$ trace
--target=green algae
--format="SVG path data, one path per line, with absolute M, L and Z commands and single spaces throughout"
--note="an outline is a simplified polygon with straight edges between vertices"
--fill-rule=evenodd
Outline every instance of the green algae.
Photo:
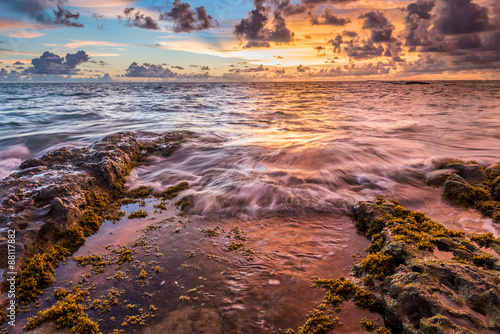
M 483 254 L 474 254 L 472 260 L 472 261 L 475 265 L 479 267 L 483 267 L 485 269 L 492 269 L 494 265 L 495 261 L 495 260 L 491 255 L 486 253 L 481 253 Z
M 490 233 L 477 234 L 479 233 L 472 233 L 470 237 L 470 240 L 475 242 L 481 247 L 490 247 L 490 244 L 494 242 L 499 243 L 500 243 L 500 236 L 499 238 L 495 238 L 492 232 L 488 232 Z
M 148 216 L 147 212 L 143 210 L 139 210 L 134 212 L 133 212 L 128 215 L 128 219 L 137 219 L 144 218 Z
M 117 254 L 118 258 L 117 257 L 116 263 L 118 264 L 119 268 L 126 262 L 132 262 L 133 260 L 133 255 L 134 251 L 130 249 L 128 249 L 125 245 L 120 248 L 116 248 L 112 250 L 112 253 Z
M 365 318 L 362 318 L 360 323 L 361 327 L 362 328 L 368 332 L 373 332 L 378 326 L 377 324 Z
M 155 194 L 156 197 L 160 197 L 164 200 L 167 200 L 175 198 L 180 192 L 189 188 L 189 186 L 187 182 L 180 182 L 179 184 L 172 186 L 168 187 L 167 190 L 164 191 L 160 193 Z
M 179 208 L 182 211 L 186 209 L 190 204 L 191 206 L 191 201 L 187 198 L 189 197 L 183 197 L 183 198 L 175 203 L 175 206 Z
M 149 186 L 141 186 L 137 188 L 129 191 L 125 193 L 125 196 L 132 199 L 140 199 L 145 198 L 152 194 L 153 193 L 153 189 Z
M 352 300 L 358 308 L 365 309 L 374 312 L 381 312 L 383 309 L 383 304 L 369 291 L 361 287 L 352 281 L 347 279 L 342 275 L 337 279 L 314 279 L 314 287 L 326 289 L 326 293 L 322 303 L 316 308 L 308 313 L 306 323 L 298 329 L 298 334 L 309 334 L 328 333 L 333 329 L 340 325 L 340 319 L 331 315 L 330 307 L 337 312 L 341 312 L 341 307 L 343 303 Z M 286 333 L 295 333 L 292 329 L 288 329 Z
M 111 263 L 99 255 L 87 255 L 89 256 L 84 256 L 80 257 L 76 256 L 72 258 L 77 262 L 78 267 L 79 266 L 80 266 L 84 267 L 88 265 L 90 265 L 94 268 L 92 270 L 96 273 L 100 273 L 104 272 L 105 267 Z
M 80 334 L 100 334 L 98 324 L 90 319 L 86 313 L 86 308 L 83 304 L 84 298 L 88 297 L 89 294 L 87 290 L 81 290 L 79 286 L 75 286 L 71 292 L 68 291 L 63 294 L 59 293 L 60 299 L 52 307 L 44 311 L 40 311 L 37 316 L 29 318 L 27 323 L 24 327 L 25 330 L 31 330 L 36 328 L 46 321 L 54 321 L 57 325 L 58 328 L 70 328 L 71 333 Z
M 375 219 L 353 216 L 357 228 L 368 237 L 372 238 L 372 242 L 367 250 L 371 253 L 375 253 L 380 251 L 384 241 L 380 234 L 384 228 L 388 228 L 393 235 L 396 241 L 403 241 L 408 244 L 415 246 L 419 249 L 432 251 L 436 247 L 437 238 L 456 237 L 464 236 L 465 232 L 461 231 L 453 231 L 447 228 L 442 224 L 434 221 L 422 212 L 415 212 L 407 210 L 397 202 L 393 201 L 393 210 L 396 215 L 387 214 L 383 217 Z
M 328 334 L 332 330 L 340 325 L 340 319 L 337 317 L 333 318 L 323 309 L 316 309 L 309 312 L 307 316 L 307 320 L 305 324 L 298 329 L 298 334 L 307 334 L 311 333 L 318 334 Z M 296 333 L 292 330 L 288 329 L 286 333 L 292 334 Z
M 17 298 L 19 301 L 24 303 L 34 301 L 44 290 L 55 282 L 54 276 L 54 269 L 58 266 L 59 262 L 69 255 L 69 251 L 64 247 L 58 244 L 53 246 L 52 246 L 45 252 L 36 254 L 29 260 L 22 265 L 18 273 L 17 280 L 18 284 L 17 291 Z
M 366 258 L 362 259 L 361 264 L 362 268 L 368 273 L 372 274 L 374 278 L 380 280 L 384 280 L 388 276 L 392 275 L 394 271 L 397 266 L 397 264 L 394 258 L 381 252 L 377 252 L 375 253 L 369 254 Z
M 483 214 L 496 220 L 500 220 L 500 164 L 497 164 L 486 169 L 478 165 L 479 170 L 484 177 L 484 181 L 478 185 L 472 185 L 458 175 L 449 173 L 442 175 L 442 183 L 444 183 L 446 193 L 448 197 L 463 205 L 476 208 L 483 213 Z M 458 160 L 453 163 L 470 164 L 473 162 L 466 162 Z M 453 186 L 446 192 L 448 181 Z M 445 165 L 440 167 L 446 167 Z

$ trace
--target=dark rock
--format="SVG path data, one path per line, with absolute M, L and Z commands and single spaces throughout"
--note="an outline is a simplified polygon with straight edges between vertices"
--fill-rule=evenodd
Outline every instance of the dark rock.
M 12 225 L 16 230 L 16 238 L 17 264 L 20 264 L 33 253 L 54 242 L 58 233 L 76 225 L 81 219 L 87 205 L 86 195 L 94 191 L 98 193 L 110 190 L 114 183 L 127 173 L 130 165 L 139 156 L 144 157 L 155 154 L 166 155 L 172 153 L 183 139 L 191 134 L 187 132 L 179 132 L 165 135 L 151 134 L 141 137 L 132 133 L 120 133 L 108 136 L 88 147 L 75 149 L 61 148 L 49 152 L 39 158 L 26 160 L 21 165 L 19 170 L 1 181 L 0 186 L 0 229 Z M 0 249 L 2 254 L 6 254 L 6 238 L 0 240 Z M 7 264 L 7 257 L 0 257 L 0 268 L 5 268 Z
M 417 249 L 416 245 L 396 240 L 390 229 L 384 228 L 381 234 L 383 238 L 382 252 L 395 258 L 399 264 L 393 274 L 386 277 L 379 287 L 375 286 L 372 290 L 384 304 L 384 319 L 394 332 L 403 333 L 476 333 L 500 331 L 500 276 L 497 267 L 500 261 L 495 261 L 491 271 L 474 265 L 474 256 L 487 254 L 465 237 L 457 236 L 446 238 L 437 238 L 436 243 L 439 248 L 446 251 L 452 251 L 455 256 L 465 262 L 439 259 L 430 252 Z M 389 204 L 378 205 L 372 202 L 361 202 L 354 207 L 354 216 L 373 221 L 394 210 Z M 456 181 L 448 180 L 458 184 L 457 188 L 468 185 L 459 175 Z M 360 279 L 364 274 L 362 266 L 358 265 L 354 276 Z
M 487 179 L 483 171 L 483 168 L 477 164 L 470 163 L 456 162 L 452 162 L 445 165 L 445 168 L 452 169 L 456 170 L 456 174 L 460 176 L 467 182 L 473 185 L 478 185 L 482 183 Z
M 463 196 L 461 195 L 465 194 L 469 192 L 471 186 L 464 181 L 459 179 L 455 180 L 449 179 L 451 180 L 447 180 L 444 184 L 444 194 L 448 197 L 452 199 L 458 200 Z
M 425 318 L 421 319 L 420 324 L 420 331 L 425 334 L 445 334 L 449 333 L 464 334 L 474 334 L 478 332 L 471 331 L 466 328 L 457 325 L 451 321 L 443 315 L 436 315 L 429 318 Z

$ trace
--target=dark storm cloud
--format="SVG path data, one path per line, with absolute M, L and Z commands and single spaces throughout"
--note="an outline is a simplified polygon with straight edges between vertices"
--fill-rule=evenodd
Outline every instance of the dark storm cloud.
M 85 62 L 89 61 L 89 57 L 87 53 L 85 51 L 81 50 L 74 54 L 69 54 L 69 52 L 66 56 L 66 60 L 65 65 L 74 68 L 80 64 L 84 62 Z
M 435 21 L 435 25 L 439 32 L 446 35 L 452 35 L 476 33 L 488 30 L 489 24 L 488 9 L 477 4 L 471 2 L 471 0 L 440 0 L 441 6 L 437 7 L 437 18 Z
M 285 19 L 282 13 L 278 11 L 274 11 L 274 18 L 271 25 L 268 26 L 269 14 L 272 9 L 270 6 L 266 6 L 266 0 L 254 0 L 255 9 L 250 12 L 247 18 L 241 20 L 235 27 L 234 31 L 237 37 L 247 41 L 246 47 L 270 47 L 270 42 L 281 43 L 288 43 L 292 41 L 295 34 L 287 28 Z
M 210 71 L 210 70 L 209 66 L 202 66 L 200 69 L 203 71 Z
M 469 35 L 459 36 L 455 41 L 454 47 L 457 49 L 476 49 L 481 47 L 482 45 L 482 41 L 479 35 L 475 34 L 476 35 Z
M 12 65 L 23 65 L 25 64 L 19 61 L 17 61 Z
M 176 66 L 171 66 L 171 68 L 174 68 L 180 70 L 184 70 L 184 67 L 178 65 Z
M 427 68 L 432 74 L 447 66 L 449 71 L 491 68 L 498 68 L 500 55 L 500 26 L 497 21 L 499 1 L 487 2 L 482 5 L 474 3 L 470 0 L 419 0 L 407 6 L 406 11 L 406 18 L 405 45 L 410 47 L 410 52 L 420 52 L 419 60 L 411 63 L 407 70 L 417 72 Z M 431 63 L 439 59 L 439 66 Z M 431 55 L 424 56 L 425 52 Z
M 340 18 L 334 14 L 333 10 L 329 9 L 331 8 L 326 8 L 320 15 L 319 17 L 315 17 L 311 18 L 311 24 L 314 25 L 325 25 L 342 26 L 346 25 L 352 21 L 350 19 Z
M 42 24 L 53 25 L 61 25 L 73 27 L 81 27 L 85 26 L 77 21 L 80 15 L 78 12 L 72 12 L 64 8 L 65 0 L 8 0 L 10 1 L 2 1 L 18 13 L 27 15 L 37 22 Z
M 347 37 L 354 38 L 358 36 L 358 33 L 354 31 L 343 30 L 342 35 Z
M 333 52 L 336 53 L 340 53 L 342 49 L 341 48 L 342 43 L 344 42 L 342 36 L 338 34 L 337 34 L 335 38 L 328 40 L 328 43 L 333 46 Z
M 127 19 L 127 26 L 134 26 L 143 29 L 155 30 L 159 30 L 158 24 L 154 20 L 154 19 L 141 13 L 139 10 L 134 12 L 135 8 L 128 7 L 124 9 L 124 14 Z
M 73 13 L 70 11 L 65 9 L 59 5 L 58 4 L 57 9 L 58 10 L 53 10 L 54 16 L 55 14 L 55 19 L 54 23 L 58 25 L 62 25 L 74 27 L 84 27 L 84 25 L 76 21 L 79 19 L 80 15 L 79 13 Z
M 435 5 L 435 0 L 419 0 L 416 2 L 408 5 L 406 9 L 406 41 L 406 45 L 411 47 L 422 46 L 431 44 L 428 30 L 431 25 L 431 12 Z
M 158 65 L 146 63 L 139 65 L 134 61 L 126 70 L 125 77 L 137 77 L 160 78 L 174 78 L 178 76 L 178 74 L 172 71 L 168 68 L 163 68 L 163 65 Z
M 382 56 L 384 52 L 384 47 L 381 45 L 375 45 L 371 40 L 363 41 L 359 42 L 359 41 L 352 40 L 343 48 L 348 57 L 358 60 L 367 59 L 378 57 Z
M 89 61 L 89 56 L 85 51 L 81 50 L 74 54 L 67 54 L 64 58 L 48 51 L 44 52 L 39 58 L 32 59 L 31 64 L 34 66 L 25 70 L 22 74 L 31 75 L 33 74 L 38 75 L 73 75 L 78 73 L 79 71 L 76 67 L 81 64 Z
M 166 21 L 170 20 L 174 22 L 173 31 L 177 33 L 184 32 L 200 31 L 218 27 L 217 21 L 211 16 L 207 14 L 205 7 L 201 6 L 191 10 L 190 4 L 184 3 L 180 0 L 175 0 L 171 9 L 172 10 L 160 14 L 160 20 Z
M 379 42 L 389 42 L 393 40 L 392 33 L 395 28 L 389 21 L 381 12 L 377 11 L 371 11 L 366 13 L 359 16 L 359 19 L 363 19 L 363 29 L 371 30 L 371 40 L 376 43 Z
M 292 4 L 290 0 L 270 0 L 269 2 L 275 10 L 281 13 L 286 17 L 287 16 L 291 16 L 305 13 L 307 9 L 304 5 L 300 3 Z

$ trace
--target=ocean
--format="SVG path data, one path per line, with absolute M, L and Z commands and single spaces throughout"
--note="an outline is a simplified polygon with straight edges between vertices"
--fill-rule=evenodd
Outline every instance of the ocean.
M 290 210 L 332 211 L 373 195 L 405 196 L 400 189 L 423 177 L 431 168 L 433 159 L 447 157 L 477 161 L 485 165 L 497 161 L 500 151 L 500 105 L 500 82 L 452 82 L 434 82 L 424 85 L 406 85 L 402 82 L 309 82 L 287 83 L 115 83 L 79 84 L 0 84 L 0 177 L 5 177 L 25 159 L 39 156 L 52 149 L 64 146 L 83 147 L 107 135 L 121 131 L 148 132 L 191 131 L 197 135 L 171 158 L 147 169 L 140 169 L 142 179 L 137 182 L 159 186 L 181 180 L 191 181 L 200 194 L 198 213 L 229 214 L 240 213 L 252 216 Z

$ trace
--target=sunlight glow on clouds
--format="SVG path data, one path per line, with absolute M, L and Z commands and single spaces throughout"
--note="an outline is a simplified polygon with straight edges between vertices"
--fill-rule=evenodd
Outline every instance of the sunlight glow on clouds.
M 113 57 L 113 61 L 105 66 L 114 79 L 147 78 L 148 73 L 163 73 L 150 78 L 207 80 L 242 79 L 245 75 L 254 80 L 292 79 L 305 78 L 309 80 L 436 78 L 499 78 L 500 58 L 500 2 L 487 0 L 248 0 L 210 2 L 201 0 L 175 0 L 166 4 L 150 0 L 113 0 L 105 2 L 94 0 L 69 0 L 65 3 L 55 0 L 21 0 L 0 5 L 0 54 L 3 58 L 15 61 L 17 55 L 26 54 L 40 56 L 48 49 L 59 57 L 79 51 L 86 52 L 92 59 L 84 66 L 99 67 L 99 57 Z M 155 70 L 141 71 L 141 76 L 124 76 L 132 63 L 137 63 L 134 73 L 142 67 Z M 37 76 L 48 74 L 26 72 L 30 80 L 36 80 Z M 203 67 L 209 70 L 200 75 L 198 70 Z M 67 75 L 81 74 L 76 69 Z M 170 67 L 160 67 L 167 62 Z M 21 42 L 29 39 L 30 43 Z

